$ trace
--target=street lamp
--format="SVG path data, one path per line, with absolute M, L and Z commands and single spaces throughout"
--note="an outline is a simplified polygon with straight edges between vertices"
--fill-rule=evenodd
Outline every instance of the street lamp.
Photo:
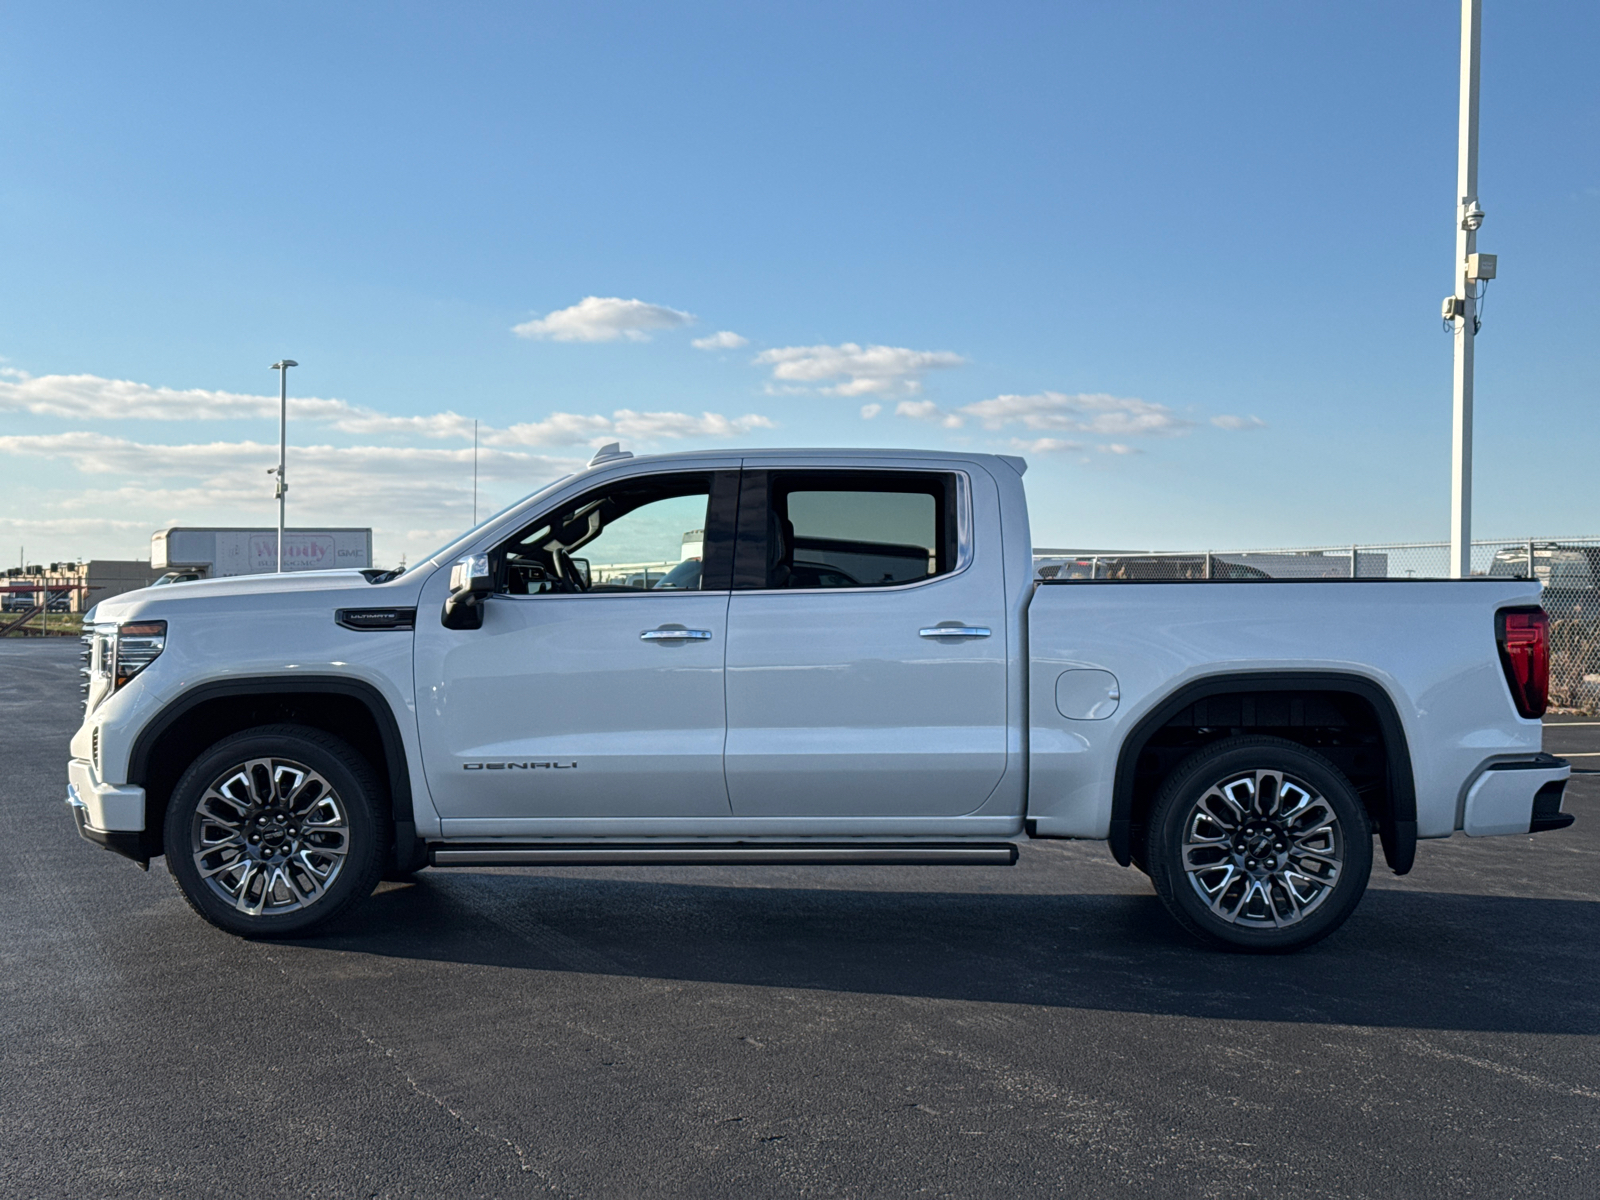
M 1479 325 L 1477 305 L 1483 290 L 1496 273 L 1496 256 L 1477 253 L 1477 234 L 1485 217 L 1477 196 L 1481 0 L 1461 0 L 1461 36 L 1455 272 L 1454 293 L 1444 299 L 1443 318 L 1454 334 L 1450 576 L 1461 579 L 1471 575 L 1471 544 L 1474 375 L 1474 347 Z
M 287 369 L 300 365 L 292 360 L 284 359 L 271 365 L 271 369 L 280 371 L 280 458 L 276 473 L 276 486 L 275 493 L 278 503 L 277 558 L 277 573 L 284 573 L 285 512 L 287 487 L 285 482 L 287 399 Z

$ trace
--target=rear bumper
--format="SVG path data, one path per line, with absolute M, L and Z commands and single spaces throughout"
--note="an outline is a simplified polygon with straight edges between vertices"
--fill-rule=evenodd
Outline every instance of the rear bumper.
M 1575 816 L 1561 811 L 1564 790 L 1571 773 L 1567 761 L 1542 753 L 1534 759 L 1490 764 L 1472 785 L 1466 796 L 1462 828 L 1473 837 L 1525 834 L 1564 828 L 1572 824 Z

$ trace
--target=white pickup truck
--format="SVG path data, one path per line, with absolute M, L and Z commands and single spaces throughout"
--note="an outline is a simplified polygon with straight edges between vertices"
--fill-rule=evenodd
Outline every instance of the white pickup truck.
M 1247 951 L 1296 950 L 1337 929 L 1366 890 L 1376 836 L 1391 870 L 1409 870 L 1418 840 L 1561 829 L 1568 763 L 1540 752 L 1549 641 L 1537 583 L 1496 578 L 1454 582 L 1220 580 L 1188 582 L 1046 581 L 1034 569 L 1020 458 L 905 451 L 797 450 L 634 457 L 607 446 L 583 472 L 549 485 L 402 572 L 336 571 L 205 580 L 118 595 L 89 614 L 86 718 L 71 743 L 68 800 L 82 835 L 142 864 L 162 853 L 188 902 L 211 923 L 248 937 L 299 934 L 356 904 L 379 882 L 431 866 L 682 863 L 1012 864 L 1023 838 L 1106 839 L 1117 861 L 1143 869 L 1177 922 L 1208 944 Z

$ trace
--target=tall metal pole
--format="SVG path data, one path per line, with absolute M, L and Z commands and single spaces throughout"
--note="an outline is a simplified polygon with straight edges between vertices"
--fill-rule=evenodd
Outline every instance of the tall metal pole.
M 1476 233 L 1484 218 L 1477 198 L 1481 0 L 1462 0 L 1461 35 L 1457 230 L 1455 272 L 1452 459 L 1451 577 L 1464 578 L 1471 575 L 1472 444 L 1474 387 L 1474 344 L 1477 331 L 1475 279 L 1469 276 L 1469 257 L 1476 252 Z
M 284 359 L 272 365 L 272 369 L 280 372 L 280 458 L 276 473 L 276 498 L 278 503 L 277 552 L 277 573 L 284 573 L 284 559 L 286 496 L 287 487 L 285 479 L 286 457 L 287 387 L 287 369 L 300 365 L 292 360 Z

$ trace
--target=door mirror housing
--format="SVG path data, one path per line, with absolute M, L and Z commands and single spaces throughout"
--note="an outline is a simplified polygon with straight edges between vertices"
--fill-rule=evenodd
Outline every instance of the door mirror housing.
M 449 595 L 444 604 L 441 618 L 443 626 L 453 629 L 480 629 L 483 622 L 483 603 L 492 592 L 494 583 L 487 555 L 470 555 L 459 560 L 451 566 Z

